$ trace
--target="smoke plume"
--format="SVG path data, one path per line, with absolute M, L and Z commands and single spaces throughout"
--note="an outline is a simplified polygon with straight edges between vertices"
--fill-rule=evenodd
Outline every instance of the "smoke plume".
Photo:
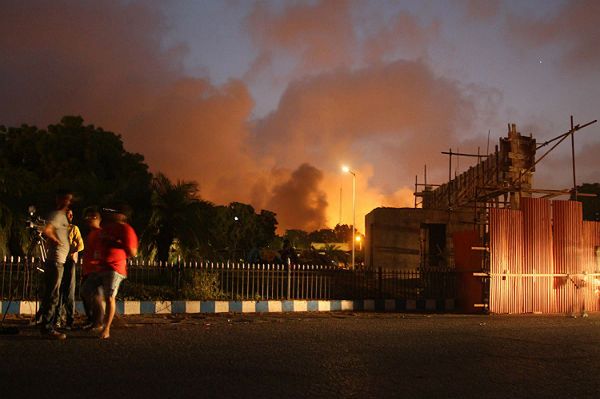
M 387 50 L 416 55 L 440 34 L 438 23 L 424 24 L 407 12 L 393 16 L 390 27 L 371 29 L 360 39 L 353 27 L 355 17 L 352 1 L 326 1 L 288 5 L 277 12 L 258 1 L 246 22 L 257 49 L 256 74 L 273 67 L 271 60 L 285 54 L 292 59 L 293 81 L 282 85 L 280 103 L 264 117 L 252 117 L 256 101 L 246 80 L 239 78 L 217 86 L 207 76 L 190 76 L 184 72 L 186 46 L 165 47 L 163 39 L 170 29 L 157 3 L 110 0 L 95 2 L 59 0 L 51 2 L 5 0 L 0 18 L 0 123 L 8 125 L 57 123 L 64 114 L 81 115 L 86 122 L 121 134 L 128 151 L 143 153 L 153 172 L 161 171 L 172 179 L 197 180 L 202 198 L 218 203 L 241 201 L 276 212 L 282 230 L 289 228 L 314 229 L 352 221 L 352 178 L 339 170 L 347 162 L 356 174 L 356 213 L 358 229 L 363 229 L 364 215 L 379 206 L 411 206 L 414 177 L 428 163 L 430 179 L 443 178 L 446 160 L 439 153 L 462 132 L 469 130 L 480 103 L 493 102 L 494 93 L 437 75 L 424 60 L 386 59 Z M 348 66 L 358 60 L 360 66 Z

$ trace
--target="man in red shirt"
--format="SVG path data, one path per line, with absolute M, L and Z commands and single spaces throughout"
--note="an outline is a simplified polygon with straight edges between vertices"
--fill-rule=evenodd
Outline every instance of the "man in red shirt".
M 99 329 L 102 325 L 102 320 L 104 315 L 102 306 L 96 306 L 96 302 L 101 304 L 102 297 L 97 297 L 101 294 L 99 291 L 98 285 L 94 282 L 94 278 L 100 270 L 100 264 L 104 256 L 103 251 L 100 223 L 101 219 L 100 213 L 96 210 L 90 209 L 85 211 L 85 219 L 89 229 L 89 233 L 85 241 L 85 249 L 83 254 L 82 271 L 81 273 L 82 279 L 80 287 L 80 295 L 84 305 L 86 315 L 88 319 L 88 328 Z
M 103 226 L 100 234 L 102 243 L 103 255 L 96 281 L 100 281 L 103 290 L 105 305 L 104 325 L 100 335 L 100 339 L 106 339 L 110 337 L 110 329 L 115 312 L 115 300 L 120 284 L 127 276 L 127 257 L 136 257 L 138 248 L 138 239 L 134 229 L 126 222 L 129 209 L 125 204 L 117 206 L 113 209 L 106 209 L 107 213 L 105 217 L 106 222 Z M 101 302 L 97 305 L 101 306 Z

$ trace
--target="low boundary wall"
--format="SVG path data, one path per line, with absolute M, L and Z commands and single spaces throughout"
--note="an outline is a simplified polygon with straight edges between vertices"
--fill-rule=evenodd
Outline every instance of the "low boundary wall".
M 303 300 L 241 301 L 117 301 L 117 314 L 126 315 L 165 314 L 191 314 L 204 313 L 208 314 L 221 313 L 266 313 L 299 312 L 357 311 L 406 312 L 455 312 L 455 299 L 437 300 L 433 299 L 422 300 L 383 299 L 381 300 Z M 34 315 L 39 306 L 35 301 L 14 301 L 9 305 L 9 301 L 0 301 L 1 314 L 24 315 Z M 76 302 L 76 308 L 79 315 L 84 313 L 82 302 Z

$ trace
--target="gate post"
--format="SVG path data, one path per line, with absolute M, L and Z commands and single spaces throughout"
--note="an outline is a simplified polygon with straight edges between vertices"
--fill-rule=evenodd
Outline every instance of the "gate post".
M 287 299 L 290 300 L 291 294 L 291 260 L 289 257 L 287 260 Z
M 381 298 L 383 297 L 383 290 L 382 286 L 383 278 L 382 273 L 382 267 L 378 267 L 378 274 L 377 278 L 378 284 L 377 290 L 378 288 L 378 297 Z

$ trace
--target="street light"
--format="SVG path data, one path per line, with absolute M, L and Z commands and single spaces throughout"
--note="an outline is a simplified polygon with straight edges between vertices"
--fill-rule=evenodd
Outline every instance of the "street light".
M 352 195 L 353 219 L 352 228 L 352 268 L 354 271 L 355 267 L 355 235 L 356 237 L 355 228 L 356 204 L 356 174 L 347 166 L 342 166 L 342 170 L 344 173 L 348 173 L 352 174 L 353 178 Z
M 233 257 L 237 258 L 236 259 L 236 263 L 241 258 L 237 257 L 238 245 L 240 238 L 240 220 L 238 216 L 234 216 L 233 219 L 234 222 L 233 227 L 233 236 L 234 240 Z

